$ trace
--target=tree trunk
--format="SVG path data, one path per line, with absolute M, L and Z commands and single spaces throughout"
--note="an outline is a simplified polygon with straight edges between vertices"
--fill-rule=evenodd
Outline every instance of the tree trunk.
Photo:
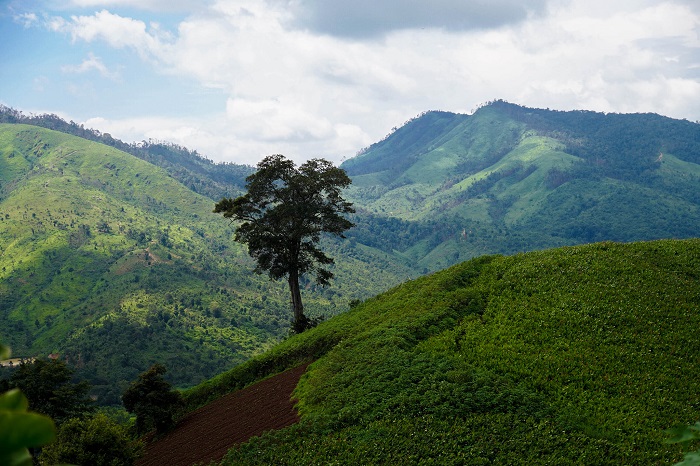
M 308 324 L 308 320 L 303 312 L 303 307 L 299 285 L 299 275 L 297 270 L 291 270 L 289 274 L 288 280 L 291 296 L 294 319 L 292 326 L 295 332 L 296 333 L 300 333 L 307 329 Z

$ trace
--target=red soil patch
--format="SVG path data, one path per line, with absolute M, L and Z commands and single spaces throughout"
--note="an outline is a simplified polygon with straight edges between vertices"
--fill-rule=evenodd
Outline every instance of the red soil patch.
M 226 395 L 191 413 L 180 422 L 175 430 L 164 437 L 147 445 L 145 455 L 137 462 L 137 466 L 190 466 L 196 463 L 207 464 L 211 461 L 220 461 L 230 448 L 266 431 L 283 428 L 298 422 L 299 418 L 291 400 L 292 392 L 309 364 L 305 364 L 267 379 L 241 390 Z

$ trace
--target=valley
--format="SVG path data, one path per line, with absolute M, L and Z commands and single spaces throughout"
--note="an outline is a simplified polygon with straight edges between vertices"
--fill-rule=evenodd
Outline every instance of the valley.
M 32 357 L 58 353 L 94 384 L 94 393 L 105 404 L 117 404 L 125 385 L 150 364 L 160 360 L 168 365 L 175 384 L 189 386 L 246 360 L 287 334 L 289 323 L 287 291 L 283 285 L 252 273 L 253 265 L 245 250 L 232 241 L 233 231 L 228 221 L 213 213 L 214 200 L 192 191 L 162 168 L 106 145 L 30 125 L 0 124 L 0 215 L 0 339 L 11 346 L 16 357 Z M 408 267 L 373 249 L 336 244 L 335 250 L 352 249 L 337 267 L 338 282 L 332 289 L 320 290 L 307 283 L 309 315 L 333 315 L 347 309 L 350 300 L 365 298 L 410 275 Z
M 507 426 L 516 426 L 512 445 L 520 451 L 553 452 L 552 461 L 573 461 L 574 448 L 598 460 L 601 451 L 618 463 L 645 462 L 650 454 L 677 459 L 680 449 L 662 445 L 662 429 L 694 421 L 692 389 L 687 375 L 696 362 L 687 329 L 697 327 L 697 241 L 645 241 L 696 237 L 700 227 L 700 125 L 649 114 L 624 115 L 530 109 L 497 100 L 467 116 L 436 111 L 420 115 L 342 165 L 354 182 L 345 194 L 357 210 L 346 239 L 323 239 L 323 247 L 335 261 L 333 286 L 323 289 L 306 280 L 302 291 L 309 316 L 327 319 L 316 329 L 288 339 L 290 317 L 287 285 L 253 273 L 254 263 L 234 238 L 231 224 L 211 211 L 220 197 L 240 195 L 251 167 L 213 163 L 186 149 L 159 143 L 129 145 L 54 118 L 5 116 L 0 128 L 0 341 L 12 347 L 15 358 L 57 354 L 91 382 L 99 404 L 116 406 L 129 382 L 156 361 L 167 365 L 169 380 L 184 391 L 190 409 L 284 369 L 316 360 L 296 390 L 302 423 L 245 445 L 224 464 L 256 464 L 311 449 L 305 441 L 319 445 L 319 455 L 344 455 L 349 461 L 370 451 L 388 451 L 400 458 L 430 454 L 422 444 L 386 443 L 391 436 L 407 437 L 421 429 L 455 462 L 467 451 L 474 462 L 507 462 L 515 450 L 492 447 L 510 442 Z M 457 430 L 471 447 L 449 441 Z M 654 386 L 664 393 L 645 406 Z M 482 425 L 495 425 L 492 433 L 480 430 Z M 626 445 L 645 445 L 631 452 Z

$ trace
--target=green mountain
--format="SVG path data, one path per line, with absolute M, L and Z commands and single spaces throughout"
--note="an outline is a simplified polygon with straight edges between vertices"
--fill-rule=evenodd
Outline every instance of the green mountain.
M 214 201 L 181 183 L 196 171 L 167 159 L 159 166 L 103 144 L 32 125 L 0 124 L 0 341 L 10 345 L 17 358 L 61 354 L 96 386 L 95 392 L 103 403 L 117 403 L 125 385 L 156 361 L 166 364 L 173 381 L 182 386 L 192 385 L 250 358 L 287 334 L 290 318 L 286 285 L 252 274 L 253 264 L 244 249 L 232 241 L 233 231 L 226 219 L 212 213 Z M 309 315 L 334 315 L 347 309 L 349 301 L 367 298 L 410 276 L 410 270 L 375 250 L 346 242 L 328 244 L 333 256 L 342 258 L 336 266 L 337 281 L 326 291 L 306 282 L 305 299 Z M 199 184 L 215 189 L 215 181 Z
M 608 242 L 506 256 L 484 256 L 403 284 L 278 345 L 267 352 L 185 393 L 191 408 L 276 371 L 314 360 L 295 391 L 301 418 L 299 425 L 267 433 L 229 452 L 222 465 L 311 464 L 596 464 L 669 464 L 682 459 L 682 446 L 664 443 L 664 430 L 679 424 L 694 424 L 698 415 L 697 371 L 700 342 L 695 333 L 700 323 L 700 239 L 621 244 Z
M 230 197 L 240 195 L 246 177 L 255 171 L 253 167 L 229 163 L 217 164 L 193 151 L 174 144 L 149 140 L 130 144 L 113 138 L 110 134 L 87 128 L 72 121 L 68 122 L 53 114 L 28 115 L 0 104 L 0 123 L 27 124 L 57 131 L 107 145 L 120 150 L 165 169 L 171 177 L 176 179 L 193 191 L 217 200 L 224 196 Z
M 220 197 L 240 195 L 251 166 L 216 164 L 185 148 L 151 141 L 130 145 L 51 115 L 30 117 L 0 106 L 0 341 L 11 344 L 15 355 L 28 357 L 59 353 L 93 383 L 101 403 L 116 403 L 125 385 L 154 362 L 165 363 L 174 384 L 188 387 L 246 360 L 283 338 L 290 324 L 286 286 L 252 274 L 253 264 L 243 249 L 232 241 L 233 232 L 227 221 L 211 212 Z M 694 237 L 700 229 L 700 125 L 650 114 L 626 115 L 529 109 L 497 100 L 469 116 L 431 111 L 414 119 L 343 164 L 354 181 L 346 195 L 358 208 L 346 240 L 323 240 L 336 264 L 334 286 L 323 290 L 305 282 L 304 297 L 309 316 L 334 316 L 360 301 L 407 280 L 484 254 L 511 253 L 606 240 L 625 241 Z
M 347 196 L 368 214 L 357 240 L 394 250 L 423 270 L 435 270 L 484 253 L 509 253 L 606 240 L 623 241 L 695 237 L 700 229 L 700 124 L 649 114 L 607 114 L 584 111 L 564 112 L 526 108 L 498 100 L 469 115 L 430 111 L 412 120 L 382 140 L 341 165 L 354 180 Z

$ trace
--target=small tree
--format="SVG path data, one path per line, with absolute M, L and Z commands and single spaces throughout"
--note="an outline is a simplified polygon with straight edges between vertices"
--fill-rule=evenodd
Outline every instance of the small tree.
M 167 369 L 161 364 L 154 364 L 151 368 L 139 375 L 137 381 L 133 382 L 124 393 L 122 397 L 123 404 L 128 412 L 136 414 L 136 427 L 137 433 L 141 434 L 155 428 L 157 433 L 163 433 L 174 426 L 174 416 L 182 404 L 182 398 L 179 392 L 172 389 L 171 385 L 163 377 Z
M 304 314 L 299 284 L 300 277 L 306 273 L 314 273 L 317 283 L 325 287 L 334 275 L 325 267 L 335 262 L 317 247 L 323 232 L 343 237 L 343 232 L 354 225 L 341 215 L 354 212 L 352 205 L 341 196 L 341 189 L 350 185 L 351 181 L 344 170 L 335 167 L 328 161 L 321 159 L 311 159 L 297 168 L 294 163 L 281 155 L 272 155 L 259 162 L 257 172 L 247 178 L 247 193 L 235 199 L 225 198 L 216 204 L 214 211 L 233 221 L 243 222 L 237 228 L 234 240 L 248 245 L 249 254 L 257 261 L 256 273 L 268 272 L 269 277 L 276 280 L 286 277 L 289 285 L 294 318 L 293 330 L 298 333 L 309 327 L 310 323 Z
M 40 457 L 41 463 L 46 465 L 65 464 L 90 465 L 131 466 L 142 452 L 143 446 L 141 442 L 131 438 L 128 427 L 118 424 L 103 413 L 99 413 L 91 417 L 71 419 L 63 424 L 58 431 L 57 441 L 44 448 Z

